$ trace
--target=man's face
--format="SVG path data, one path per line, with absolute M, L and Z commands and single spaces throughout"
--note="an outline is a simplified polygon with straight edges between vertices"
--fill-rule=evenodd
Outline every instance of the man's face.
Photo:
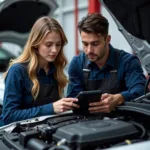
M 105 55 L 107 58 L 106 54 L 108 51 L 108 47 L 110 40 L 110 36 L 105 37 L 99 34 L 99 35 L 92 33 L 81 32 L 81 36 L 83 48 L 85 53 L 90 61 L 93 62 L 97 62 L 99 60 L 104 59 Z

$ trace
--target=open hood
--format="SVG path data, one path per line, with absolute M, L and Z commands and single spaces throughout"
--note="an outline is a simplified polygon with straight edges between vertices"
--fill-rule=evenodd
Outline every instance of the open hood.
M 149 0 L 129 0 L 131 1 L 125 0 L 100 0 L 100 1 L 108 11 L 116 23 L 119 29 L 129 43 L 135 53 L 140 60 L 143 65 L 149 74 L 150 72 L 150 27 L 150 2 Z
M 36 20 L 40 17 L 46 15 L 52 15 L 52 14 L 57 7 L 55 0 L 6 0 L 0 4 L 0 42 L 8 42 L 17 44 L 21 46 L 21 47 L 24 46 L 31 28 Z

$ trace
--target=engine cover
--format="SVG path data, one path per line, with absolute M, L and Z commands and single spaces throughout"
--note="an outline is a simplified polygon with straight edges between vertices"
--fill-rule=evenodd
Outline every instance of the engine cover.
M 93 145 L 97 145 L 109 143 L 115 143 L 124 139 L 129 138 L 131 139 L 136 136 L 140 132 L 131 124 L 126 122 L 115 120 L 110 120 L 112 119 L 108 120 L 94 120 L 82 122 L 77 123 L 68 125 L 63 127 L 60 127 L 53 135 L 53 139 L 56 141 L 58 141 L 62 139 L 66 139 L 68 145 L 72 146 L 83 147 L 86 145 L 86 147 Z

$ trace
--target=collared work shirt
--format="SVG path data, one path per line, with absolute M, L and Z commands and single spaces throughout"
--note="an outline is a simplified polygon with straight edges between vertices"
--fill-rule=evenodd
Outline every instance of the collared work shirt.
M 119 81 L 124 80 L 125 82 L 125 87 L 122 88 L 127 90 L 122 91 L 121 93 L 124 98 L 125 101 L 129 101 L 140 96 L 144 94 L 144 89 L 146 81 L 146 79 L 144 75 L 142 70 L 141 65 L 137 57 L 126 52 L 122 50 L 120 52 L 120 56 L 118 62 L 117 73 L 117 77 Z M 75 56 L 72 60 L 70 64 L 68 72 L 70 81 L 68 87 L 67 93 L 67 97 L 76 97 L 79 92 L 84 90 L 83 74 L 84 62 L 86 56 L 84 52 L 78 56 Z M 90 73 L 89 79 L 92 79 L 101 80 L 105 78 L 110 78 L 110 70 L 116 67 L 115 65 L 116 63 L 116 57 L 114 48 L 110 45 L 109 48 L 110 48 L 110 52 L 106 64 L 101 68 L 99 68 L 96 64 L 89 61 L 88 61 L 86 65 L 90 65 L 91 70 Z

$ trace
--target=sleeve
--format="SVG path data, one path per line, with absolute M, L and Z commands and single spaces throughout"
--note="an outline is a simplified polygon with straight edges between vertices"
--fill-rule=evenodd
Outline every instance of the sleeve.
M 54 114 L 53 108 L 52 104 L 48 104 L 36 107 L 34 107 L 27 109 L 21 109 L 23 92 L 23 77 L 24 79 L 23 73 L 24 69 L 23 71 L 20 67 L 11 67 L 9 71 L 5 80 L 5 86 L 3 108 L 3 120 L 4 124 L 8 124 L 12 122 L 23 120 L 27 119 L 41 116 L 45 115 L 49 115 Z
M 124 72 L 126 86 L 127 88 L 127 90 L 120 93 L 124 96 L 125 101 L 131 101 L 131 100 L 136 98 L 144 94 L 144 90 L 146 82 L 146 78 L 144 74 L 143 75 L 143 70 L 139 61 L 137 58 L 137 57 L 134 56 L 126 62 L 125 67 L 125 74 Z
M 67 90 L 67 97 L 76 97 L 81 90 L 82 92 L 84 88 L 83 81 L 82 66 L 81 62 L 79 62 L 79 57 L 74 57 L 71 62 L 68 70 L 69 80 L 69 82 Z

